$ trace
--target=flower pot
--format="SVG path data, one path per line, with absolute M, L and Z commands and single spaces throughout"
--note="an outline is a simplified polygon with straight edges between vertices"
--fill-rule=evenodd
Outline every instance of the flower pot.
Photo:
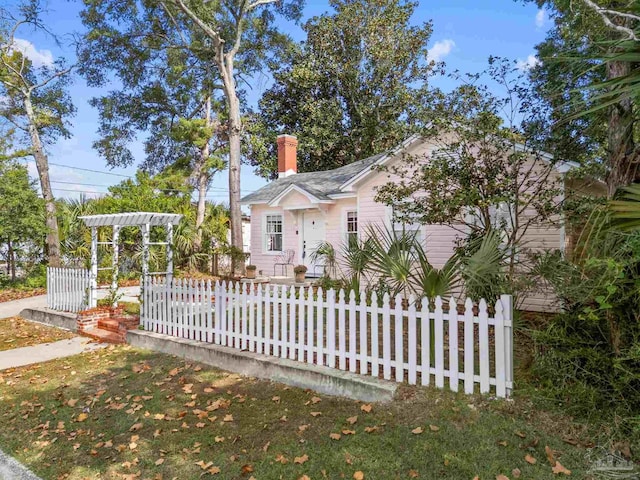
M 303 272 L 299 273 L 295 273 L 295 282 L 298 283 L 304 283 L 305 281 L 305 273 Z
M 255 279 L 256 277 L 256 269 L 247 269 L 246 272 L 246 278 L 249 279 Z

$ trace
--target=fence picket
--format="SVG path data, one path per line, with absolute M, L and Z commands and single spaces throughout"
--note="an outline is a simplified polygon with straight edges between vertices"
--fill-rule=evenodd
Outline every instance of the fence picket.
M 313 287 L 309 285 L 307 295 L 307 336 L 306 355 L 306 359 L 307 363 L 313 363 L 314 355 L 314 311 L 315 311 Z
M 449 385 L 452 391 L 457 392 L 459 385 L 459 360 L 458 323 L 457 303 L 452 296 L 449 302 L 448 322 L 449 324 Z
M 340 289 L 339 294 L 337 307 L 338 309 L 338 347 L 339 365 L 339 369 L 344 370 L 346 369 L 346 339 L 345 300 L 345 293 L 343 289 Z
M 335 305 L 335 289 L 330 289 L 327 293 L 327 332 L 326 336 L 327 354 L 327 358 L 326 360 L 329 367 L 334 368 L 336 364 L 335 337 L 336 316 Z M 319 291 L 318 316 L 318 350 L 317 365 L 323 365 L 323 348 L 321 319 L 324 318 L 322 304 L 322 290 L 320 287 Z
M 277 357 L 280 351 L 280 327 L 279 323 L 281 310 L 281 297 L 279 294 L 280 290 L 280 286 L 276 285 L 273 289 L 273 355 Z
M 430 346 L 432 333 L 430 328 L 431 322 L 429 314 L 429 301 L 427 297 L 423 297 L 421 303 L 420 321 L 421 342 L 420 340 L 421 348 L 421 384 L 424 386 L 429 385 L 430 381 L 430 376 L 431 350 Z
M 395 324 L 394 332 L 395 336 L 395 377 L 397 382 L 402 382 L 404 378 L 404 345 L 403 324 L 404 322 L 402 305 L 403 299 L 402 295 L 398 294 L 395 298 L 395 310 L 394 314 Z
M 407 327 L 408 337 L 408 383 L 411 385 L 415 385 L 417 381 L 417 320 L 415 298 L 412 294 L 409 299 L 408 323 Z
M 383 336 L 383 375 L 384 379 L 391 380 L 391 316 L 390 297 L 388 293 L 385 293 L 383 300 L 382 312 L 383 320 L 382 330 Z
M 374 291 L 371 298 L 371 375 L 374 377 L 378 377 L 379 373 L 379 336 L 378 332 L 379 326 L 379 320 L 378 297 L 376 292 Z
M 443 318 L 443 303 L 441 297 L 437 296 L 435 302 L 435 318 L 434 322 L 435 348 L 435 383 L 436 387 L 440 388 L 444 387 L 444 351 Z
M 357 371 L 356 360 L 357 332 L 356 334 L 357 326 L 356 291 L 351 289 L 349 296 L 349 325 L 348 329 L 349 345 L 349 371 L 354 373 Z
M 479 304 L 479 350 L 480 382 L 480 393 L 488 393 L 490 389 L 489 378 L 489 356 L 488 321 L 487 302 L 483 298 Z
M 318 290 L 318 299 L 316 302 L 316 327 L 317 331 L 316 348 L 316 363 L 319 365 L 324 365 L 324 324 L 325 314 L 324 316 L 323 293 L 321 286 Z
M 368 320 L 368 310 L 367 305 L 366 292 L 362 291 L 360 293 L 359 316 L 360 323 L 359 328 L 360 343 L 359 347 L 360 369 L 360 373 L 366 375 L 369 369 L 367 355 L 368 350 L 367 346 L 368 338 L 368 330 L 367 326 Z
M 464 390 L 466 394 L 472 394 L 474 391 L 474 362 L 475 356 L 474 347 L 475 343 L 474 332 L 474 326 L 473 303 L 471 299 L 467 298 L 465 302 L 465 313 L 464 336 Z
M 297 304 L 296 299 L 296 291 L 294 286 L 291 286 L 289 290 L 289 316 L 290 320 L 289 327 L 289 359 L 295 360 L 296 356 L 296 308 Z

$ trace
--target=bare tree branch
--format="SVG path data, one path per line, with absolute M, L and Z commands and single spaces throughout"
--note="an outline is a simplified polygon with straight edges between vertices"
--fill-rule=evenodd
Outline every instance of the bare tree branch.
M 640 22 L 640 17 L 632 14 L 604 8 L 595 3 L 593 0 L 582 0 L 587 6 L 599 14 L 599 15 L 607 26 L 627 36 L 627 39 L 635 41 L 640 41 L 640 39 L 636 34 L 634 29 L 617 24 L 609 16 L 616 16 L 634 20 Z

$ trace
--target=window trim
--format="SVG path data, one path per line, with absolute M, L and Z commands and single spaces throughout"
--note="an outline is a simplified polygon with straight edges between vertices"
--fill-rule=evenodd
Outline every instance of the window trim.
M 341 217 L 341 235 L 342 241 L 346 244 L 348 241 L 348 234 L 349 236 L 348 227 L 348 213 L 356 213 L 356 232 L 357 238 L 360 238 L 360 226 L 359 211 L 356 204 L 352 206 L 346 206 L 342 208 Z
M 262 249 L 262 253 L 266 255 L 282 255 L 285 250 L 285 219 L 284 212 L 276 210 L 274 211 L 268 211 L 263 213 L 262 217 L 261 236 Z M 274 250 L 270 251 L 267 246 L 267 216 L 280 216 L 281 220 L 282 230 L 281 234 L 282 236 L 282 249 L 278 251 Z

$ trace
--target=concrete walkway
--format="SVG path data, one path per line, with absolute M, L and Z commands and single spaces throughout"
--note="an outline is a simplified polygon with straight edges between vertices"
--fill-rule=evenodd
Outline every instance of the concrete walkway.
M 40 296 L 35 296 L 7 302 L 0 303 L 0 319 L 18 316 L 23 309 L 28 308 L 42 308 L 46 307 L 47 301 L 47 295 L 38 295 Z
M 0 370 L 34 364 L 71 356 L 106 347 L 106 344 L 94 343 L 87 338 L 78 336 L 73 338 L 50 343 L 43 344 L 3 351 L 0 352 Z
M 41 479 L 12 457 L 7 455 L 0 450 L 0 480 L 41 480 Z

